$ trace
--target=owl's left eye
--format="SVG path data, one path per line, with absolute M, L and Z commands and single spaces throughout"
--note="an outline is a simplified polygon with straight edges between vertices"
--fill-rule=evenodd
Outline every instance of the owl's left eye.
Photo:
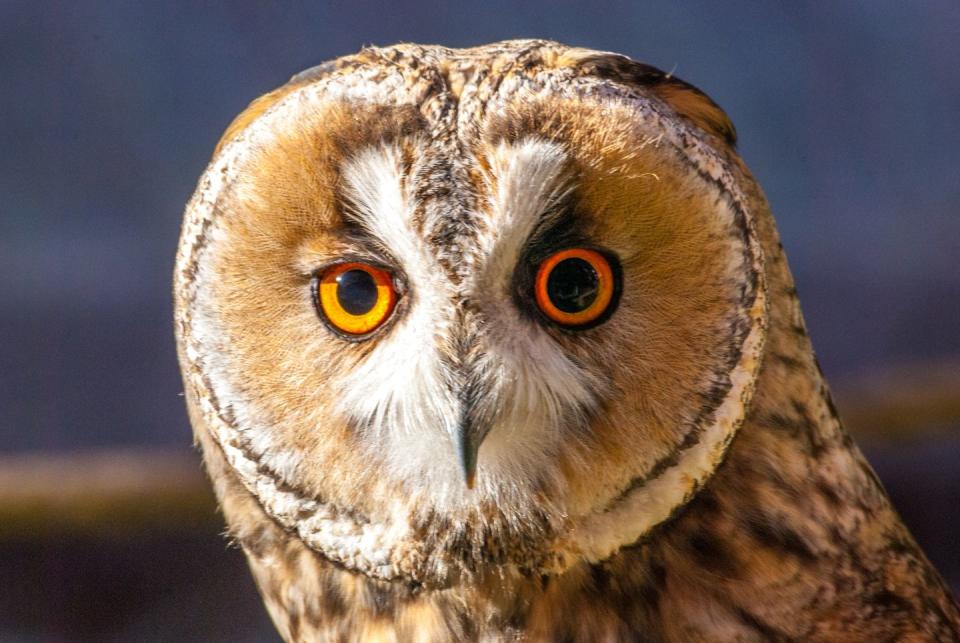
M 315 277 L 313 286 L 314 302 L 321 316 L 336 330 L 349 336 L 362 336 L 373 332 L 388 319 L 396 304 L 396 295 L 391 274 L 385 270 L 362 262 L 345 262 L 328 267 Z
M 552 321 L 567 328 L 580 329 L 591 327 L 605 320 L 614 308 L 619 290 L 617 270 L 603 253 L 587 248 L 570 248 L 553 254 L 540 264 L 535 278 L 534 293 L 537 304 L 543 314 Z

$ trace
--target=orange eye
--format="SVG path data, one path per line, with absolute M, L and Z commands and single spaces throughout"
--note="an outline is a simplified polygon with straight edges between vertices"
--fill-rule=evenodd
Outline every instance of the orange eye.
M 574 327 L 585 327 L 601 319 L 613 302 L 617 290 L 614 271 L 607 259 L 599 252 L 583 248 L 573 248 L 558 252 L 549 257 L 540 265 L 535 280 L 535 298 L 540 309 L 551 320 L 565 326 Z
M 346 334 L 359 336 L 368 334 L 380 326 L 390 315 L 396 302 L 396 296 L 390 272 L 364 263 L 348 262 L 331 266 L 322 272 L 314 283 L 314 299 L 319 311 L 333 328 Z

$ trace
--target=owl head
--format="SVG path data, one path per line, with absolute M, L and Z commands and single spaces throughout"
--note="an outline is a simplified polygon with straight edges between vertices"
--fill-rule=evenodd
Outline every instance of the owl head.
M 257 101 L 231 124 L 187 209 L 175 273 L 177 335 L 192 421 L 210 467 L 230 480 L 217 490 L 251 497 L 266 515 L 329 560 L 375 577 L 442 584 L 494 562 L 542 572 L 564 568 L 578 560 L 598 560 L 641 537 L 682 507 L 719 464 L 751 398 L 764 341 L 766 313 L 762 252 L 754 234 L 753 183 L 734 153 L 734 130 L 720 108 L 692 86 L 624 57 L 539 41 L 515 41 L 466 50 L 409 45 L 370 49 L 305 72 Z

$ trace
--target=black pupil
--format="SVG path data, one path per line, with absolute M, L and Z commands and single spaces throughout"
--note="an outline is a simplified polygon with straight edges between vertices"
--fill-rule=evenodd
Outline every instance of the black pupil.
M 336 292 L 338 301 L 343 310 L 352 315 L 362 315 L 370 311 L 376 303 L 378 298 L 377 286 L 372 275 L 363 270 L 356 269 L 345 271 L 336 278 L 338 287 Z
M 596 299 L 599 287 L 599 278 L 593 266 L 585 260 L 578 258 L 569 258 L 561 261 L 554 267 L 547 279 L 547 293 L 550 300 L 556 308 L 565 313 L 576 313 L 587 309 Z

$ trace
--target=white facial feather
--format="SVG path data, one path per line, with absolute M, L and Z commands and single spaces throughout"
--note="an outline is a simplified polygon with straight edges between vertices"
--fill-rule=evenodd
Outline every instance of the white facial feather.
M 339 405 L 342 412 L 368 433 L 367 440 L 401 480 L 419 479 L 426 475 L 456 476 L 455 460 L 448 438 L 459 418 L 459 409 L 455 394 L 451 391 L 437 345 L 450 321 L 450 302 L 453 290 L 426 244 L 411 227 L 413 205 L 398 151 L 391 147 L 377 147 L 360 153 L 342 168 L 350 216 L 395 256 L 404 258 L 402 267 L 410 283 L 410 300 L 405 317 L 392 328 L 388 336 L 376 339 L 376 347 L 339 384 Z M 450 452 L 448 458 L 437 458 L 437 449 Z
M 564 177 L 566 158 L 559 146 L 543 141 L 527 141 L 515 147 L 501 146 L 492 161 L 495 191 L 489 198 L 490 224 L 476 246 L 473 278 L 458 286 L 450 281 L 438 264 L 435 250 L 410 225 L 414 209 L 412 178 L 404 175 L 399 151 L 388 146 L 361 151 L 342 168 L 349 217 L 377 239 L 394 257 L 403 257 L 402 268 L 410 282 L 410 302 L 405 315 L 385 336 L 374 339 L 376 347 L 339 382 L 339 409 L 365 431 L 367 445 L 387 462 L 393 475 L 428 493 L 437 507 L 476 501 L 478 495 L 504 496 L 529 487 L 536 475 L 551 471 L 549 464 L 567 425 L 573 424 L 593 402 L 599 383 L 574 363 L 541 327 L 518 313 L 509 286 L 531 233 L 549 217 L 569 186 Z M 457 301 L 463 297 L 478 302 L 483 315 L 480 357 L 475 366 L 492 385 L 483 401 L 495 422 L 481 449 L 477 491 L 466 490 L 451 441 L 463 409 L 453 384 L 458 376 L 440 354 L 447 346 Z

